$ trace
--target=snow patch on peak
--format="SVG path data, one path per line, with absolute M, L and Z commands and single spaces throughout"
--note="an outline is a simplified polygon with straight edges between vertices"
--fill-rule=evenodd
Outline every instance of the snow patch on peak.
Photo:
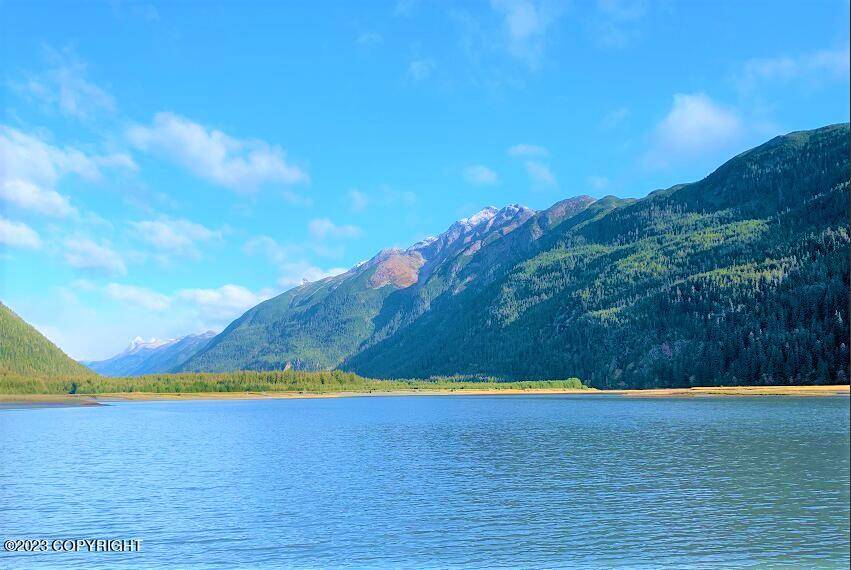
M 153 349 L 174 343 L 177 339 L 162 339 L 152 338 L 147 341 L 137 335 L 130 343 L 126 352 L 131 353 L 143 349 Z
M 492 219 L 499 211 L 495 206 L 488 206 L 469 217 L 461 219 L 456 223 L 467 226 L 475 226 L 488 221 Z
M 502 221 L 511 219 L 520 214 L 532 214 L 536 211 L 522 205 L 514 203 L 499 209 L 493 206 L 486 207 L 470 217 L 462 219 L 455 223 L 462 226 L 473 227 L 492 221 L 490 220 Z
M 415 243 L 409 247 L 406 251 L 413 251 L 425 248 L 437 241 L 439 239 L 435 236 L 427 236 L 427 237 Z
M 510 204 L 502 208 L 500 211 L 501 214 L 511 215 L 515 214 L 519 212 L 534 211 L 534 210 L 520 204 L 514 203 L 516 204 Z

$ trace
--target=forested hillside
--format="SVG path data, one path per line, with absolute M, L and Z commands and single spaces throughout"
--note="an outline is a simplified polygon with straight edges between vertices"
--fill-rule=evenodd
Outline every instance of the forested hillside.
M 543 378 L 568 371 L 595 387 L 654 387 L 701 385 L 847 382 L 849 257 L 848 198 L 848 124 L 779 137 L 735 158 L 702 181 L 658 192 L 631 204 L 613 200 L 592 205 L 595 215 L 558 229 L 539 252 L 510 269 L 500 280 L 444 297 L 427 314 L 396 335 L 350 358 L 343 367 L 376 377 L 417 374 L 488 373 L 510 378 Z
M 57 347 L 2 303 L 0 303 L 0 393 L 17 391 L 26 392 L 37 392 L 44 391 L 44 380 L 65 382 L 67 391 L 72 391 L 74 382 L 96 376 L 92 372 L 66 355 Z
M 340 276 L 296 288 L 247 312 L 187 363 L 186 370 L 212 370 L 339 367 L 372 377 L 423 377 L 460 374 L 535 379 L 576 376 L 595 387 L 641 387 L 734 384 L 847 383 L 849 258 L 848 195 L 848 124 L 842 124 L 776 138 L 734 158 L 701 181 L 655 192 L 640 200 L 574 198 L 537 213 L 516 206 L 502 211 L 489 210 L 453 226 L 442 235 L 405 250 L 390 250 Z
M 387 321 L 388 308 L 402 306 L 394 293 L 411 289 L 427 296 L 446 290 L 442 275 L 457 263 L 465 263 L 485 244 L 493 244 L 523 225 L 535 212 L 515 205 L 498 210 L 490 207 L 470 218 L 458 221 L 440 236 L 428 238 L 405 250 L 393 249 L 384 250 L 368 261 L 341 275 L 300 286 L 256 306 L 231 324 L 204 349 L 182 366 L 179 370 L 218 372 L 240 369 L 262 370 L 284 368 L 315 370 L 335 367 L 371 339 L 384 336 L 394 323 Z

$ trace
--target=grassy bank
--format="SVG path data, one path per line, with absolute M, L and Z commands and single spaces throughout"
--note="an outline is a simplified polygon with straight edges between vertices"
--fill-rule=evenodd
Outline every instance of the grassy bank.
M 577 377 L 564 380 L 502 382 L 495 379 L 459 377 L 424 380 L 380 380 L 364 378 L 355 374 L 335 370 L 317 372 L 289 371 L 162 374 L 134 377 L 113 378 L 93 375 L 71 378 L 22 377 L 0 376 L 0 402 L 79 405 L 95 403 L 100 400 L 216 399 L 327 397 L 364 395 L 453 394 L 483 395 L 490 394 L 530 394 L 601 393 L 631 397 L 777 396 L 818 396 L 850 393 L 848 385 L 834 386 L 748 386 L 600 391 L 588 388 Z
M 425 383 L 410 389 L 354 391 L 278 391 L 184 392 L 109 392 L 93 394 L 26 394 L 0 395 L 0 410 L 7 409 L 64 406 L 96 406 L 106 403 L 124 401 L 237 400 L 275 399 L 330 398 L 367 396 L 374 397 L 413 396 L 454 396 L 571 395 L 606 395 L 610 397 L 644 398 L 767 397 L 794 397 L 849 396 L 849 385 L 709 387 L 700 388 L 627 390 L 602 390 L 552 387 L 553 383 L 492 383 L 466 382 L 460 383 L 445 382 L 441 383 Z M 549 387 L 517 387 L 518 384 L 544 384 Z
M 363 393 L 386 392 L 473 390 L 482 391 L 527 390 L 577 390 L 586 388 L 578 378 L 547 381 L 502 382 L 487 379 L 443 378 L 428 380 L 379 380 L 364 378 L 352 373 L 334 370 L 315 372 L 293 371 L 244 371 L 229 373 L 196 373 L 164 374 L 119 378 L 96 376 L 72 379 L 0 377 L 0 394 L 69 394 L 80 395 L 134 393 L 159 394 L 204 393 L 237 393 L 241 392 L 268 393 L 286 392 L 323 394 L 352 392 Z

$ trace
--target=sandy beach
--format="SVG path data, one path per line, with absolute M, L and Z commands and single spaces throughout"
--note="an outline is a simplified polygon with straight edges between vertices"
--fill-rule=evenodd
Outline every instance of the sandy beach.
M 0 395 L 0 409 L 66 406 L 100 406 L 111 402 L 134 401 L 228 400 L 251 399 L 307 399 L 311 398 L 425 396 L 501 396 L 524 395 L 554 395 L 613 396 L 645 398 L 649 397 L 676 398 L 735 396 L 777 396 L 810 397 L 844 395 L 850 395 L 849 385 L 823 385 L 819 386 L 759 386 L 705 387 L 635 390 L 557 389 L 496 389 L 486 390 L 464 389 L 354 392 L 207 392 L 185 393 L 146 393 L 140 392 L 92 394 L 26 394 Z

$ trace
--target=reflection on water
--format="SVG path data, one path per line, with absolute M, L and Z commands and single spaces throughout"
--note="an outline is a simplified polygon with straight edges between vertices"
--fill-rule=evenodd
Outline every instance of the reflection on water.
M 390 397 L 294 400 L 120 403 L 106 407 L 0 411 L 0 530 L 5 538 L 141 538 L 141 553 L 0 554 L 0 567 L 58 566 L 143 567 L 197 566 L 230 568 L 239 565 L 314 567 L 483 567 L 716 566 L 775 565 L 849 567 L 849 398 L 789 398 L 628 399 L 615 396 L 482 396 L 474 397 Z

